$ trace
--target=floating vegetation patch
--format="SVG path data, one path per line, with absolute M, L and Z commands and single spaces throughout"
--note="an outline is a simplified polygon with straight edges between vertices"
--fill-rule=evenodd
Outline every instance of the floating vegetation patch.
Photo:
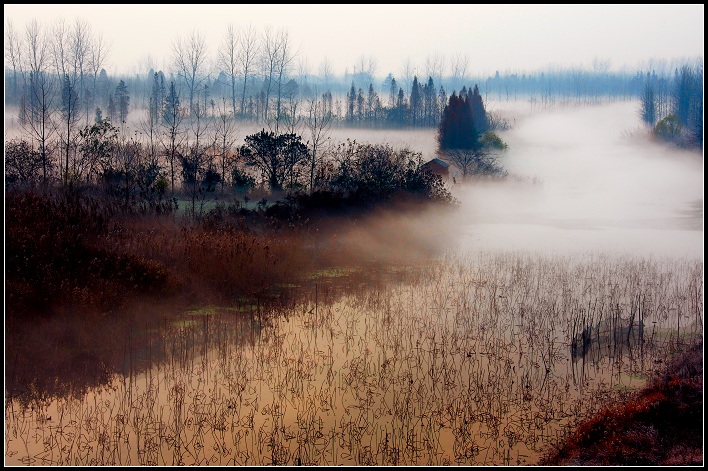
M 339 278 L 349 276 L 357 272 L 358 268 L 353 267 L 336 266 L 338 267 L 330 267 L 317 270 L 306 277 L 310 280 L 319 280 L 331 278 Z

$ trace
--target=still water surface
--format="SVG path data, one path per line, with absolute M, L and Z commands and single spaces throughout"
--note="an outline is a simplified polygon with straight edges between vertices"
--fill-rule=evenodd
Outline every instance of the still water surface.
M 206 306 L 183 312 L 138 317 L 123 328 L 102 368 L 93 368 L 78 394 L 53 394 L 50 388 L 13 392 L 19 399 L 5 403 L 5 464 L 60 465 L 125 464 L 129 465 L 390 464 L 531 464 L 580 419 L 641 386 L 668 355 L 702 334 L 702 171 L 696 155 L 646 143 L 630 132 L 637 123 L 635 104 L 619 104 L 527 114 L 502 136 L 511 145 L 503 163 L 516 178 L 515 182 L 456 187 L 463 208 L 450 222 L 450 249 L 440 256 L 411 265 L 350 267 L 315 274 L 301 285 L 281 286 L 279 302 L 246 299 L 234 306 Z

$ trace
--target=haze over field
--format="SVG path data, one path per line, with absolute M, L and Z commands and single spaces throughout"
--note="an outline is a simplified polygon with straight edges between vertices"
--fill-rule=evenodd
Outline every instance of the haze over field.
M 703 5 L 5 5 L 5 431 L 6 465 L 543 465 L 551 452 L 581 436 L 583 457 L 561 451 L 573 464 L 652 465 L 703 464 L 701 361 L 674 363 L 671 357 L 703 349 Z M 592 417 L 610 427 L 601 433 L 586 433 Z M 643 389 L 663 374 L 668 389 Z
M 509 182 L 503 185 L 492 184 L 469 186 L 460 196 L 470 220 L 467 232 L 472 246 L 538 250 L 545 252 L 572 252 L 593 251 L 650 256 L 685 256 L 703 258 L 703 162 L 700 151 L 687 151 L 650 141 L 638 118 L 636 101 L 612 104 L 572 109 L 543 111 L 518 121 L 515 129 L 502 134 L 509 145 L 503 164 L 511 174 L 537 180 L 536 184 Z
M 507 102 L 491 102 L 487 105 L 515 121 L 514 129 L 498 132 L 509 145 L 500 160 L 512 178 L 507 180 L 451 185 L 453 193 L 461 202 L 461 208 L 450 220 L 430 219 L 428 215 L 410 226 L 396 226 L 396 230 L 418 230 L 422 237 L 465 250 L 511 250 L 566 254 L 597 252 L 618 255 L 703 258 L 703 161 L 699 150 L 683 150 L 651 140 L 637 113 L 638 102 L 630 101 L 588 106 L 534 110 L 527 101 Z M 435 130 L 412 131 L 341 129 L 333 134 L 332 139 L 352 138 L 360 142 L 387 143 L 399 148 L 408 147 L 423 154 L 425 161 L 436 156 Z M 459 234 L 454 244 L 451 234 Z

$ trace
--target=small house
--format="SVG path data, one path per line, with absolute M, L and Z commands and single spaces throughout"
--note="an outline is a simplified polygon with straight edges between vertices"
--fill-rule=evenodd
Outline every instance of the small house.
M 439 175 L 444 178 L 447 178 L 449 174 L 449 167 L 450 165 L 446 162 L 439 158 L 434 158 L 422 165 L 422 169 L 428 169 L 431 173 Z

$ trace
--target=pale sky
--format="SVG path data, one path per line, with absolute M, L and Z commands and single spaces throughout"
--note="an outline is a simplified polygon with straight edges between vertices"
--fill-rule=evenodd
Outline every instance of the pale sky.
M 704 32 L 704 5 L 342 5 L 41 5 L 12 5 L 4 4 L 5 28 L 10 20 L 15 29 L 22 31 L 31 18 L 49 28 L 59 17 L 70 23 L 82 18 L 111 45 L 111 51 L 106 68 L 109 73 L 147 72 L 152 65 L 157 69 L 170 70 L 171 46 L 179 36 L 185 38 L 195 29 L 206 38 L 210 57 L 215 58 L 229 23 L 237 27 L 252 25 L 257 31 L 286 29 L 292 42 L 312 74 L 317 74 L 322 61 L 327 57 L 336 76 L 352 70 L 361 56 L 376 59 L 376 76 L 382 77 L 390 72 L 399 77 L 407 59 L 423 76 L 427 58 L 444 57 L 447 76 L 450 60 L 456 53 L 469 56 L 468 75 L 488 75 L 496 72 L 534 72 L 551 68 L 593 68 L 593 62 L 609 64 L 611 70 L 632 69 L 663 61 L 703 58 Z

